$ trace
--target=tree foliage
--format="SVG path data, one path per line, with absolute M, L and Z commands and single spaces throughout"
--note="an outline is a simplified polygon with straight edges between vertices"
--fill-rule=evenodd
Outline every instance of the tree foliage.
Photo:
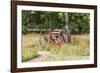
M 89 26 L 90 22 L 89 24 L 90 20 L 90 15 L 87 13 L 69 13 L 69 21 L 68 25 L 70 30 L 71 30 L 72 33 L 76 33 L 74 32 L 79 31 L 79 33 L 81 33 L 84 32 L 82 33 L 87 32 L 88 34 L 89 30 Z
M 22 32 L 25 33 L 30 31 L 27 29 L 33 29 L 35 30 L 48 29 L 46 30 L 51 29 L 53 31 L 55 29 L 62 29 L 66 26 L 65 17 L 65 12 L 55 12 L 41 11 L 24 10 L 22 12 Z M 81 32 L 85 33 L 88 33 L 89 31 L 90 17 L 89 13 L 70 13 L 69 11 L 68 16 L 69 19 L 68 20 L 67 26 L 68 25 L 69 29 L 71 32 L 72 33 L 77 33 L 75 32 L 83 33 Z

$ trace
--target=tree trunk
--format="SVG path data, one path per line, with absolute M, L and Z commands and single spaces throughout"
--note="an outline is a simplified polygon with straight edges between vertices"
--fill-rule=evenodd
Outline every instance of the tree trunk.
M 68 13 L 63 14 L 65 15 L 65 30 L 67 38 L 67 42 L 66 40 L 67 43 L 71 43 L 71 35 L 69 30 L 68 25 L 69 18 Z
M 50 29 L 52 29 L 51 18 L 50 13 L 49 15 L 49 21 Z

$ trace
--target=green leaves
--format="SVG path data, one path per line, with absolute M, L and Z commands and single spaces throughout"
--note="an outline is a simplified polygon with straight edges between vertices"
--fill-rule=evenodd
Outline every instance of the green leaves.
M 55 29 L 63 29 L 65 26 L 67 22 L 68 27 L 71 32 L 72 33 L 76 33 L 76 31 L 74 30 L 78 29 L 80 33 L 87 33 L 89 32 L 89 28 L 90 22 L 89 24 L 90 20 L 90 14 L 88 13 L 70 13 L 69 11 L 68 16 L 68 20 L 65 19 L 65 13 L 63 12 L 55 12 L 41 11 L 24 10 L 22 12 L 22 30 L 23 28 L 22 32 L 26 32 L 27 29 L 51 29 L 53 31 Z M 80 31 L 79 29 L 80 27 Z
M 89 24 L 90 20 L 90 16 L 89 13 L 68 13 L 69 17 L 69 27 L 72 33 L 75 32 L 75 29 L 78 29 L 79 26 L 81 28 L 80 32 L 82 33 L 83 31 L 83 33 L 86 32 L 88 33 L 89 32 L 89 28 L 90 22 Z

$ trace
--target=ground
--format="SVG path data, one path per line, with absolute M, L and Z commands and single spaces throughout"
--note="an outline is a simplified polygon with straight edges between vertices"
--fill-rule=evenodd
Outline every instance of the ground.
M 78 60 L 89 59 L 90 51 L 89 53 L 90 48 L 88 47 L 90 47 L 89 42 L 90 44 L 89 40 L 90 42 L 89 38 L 89 34 L 72 35 L 71 36 L 71 44 L 67 44 L 65 43 L 60 46 L 52 44 L 46 44 L 48 43 L 44 44 L 47 46 L 44 47 L 39 44 L 39 40 L 40 34 L 36 33 L 29 33 L 27 34 L 23 34 L 22 37 L 22 58 L 23 60 L 21 60 L 25 62 L 27 61 L 31 62 L 44 61 L 52 61 L 67 60 Z M 31 53 L 34 49 L 34 51 L 31 55 Z M 24 60 L 24 57 L 25 57 L 26 60 Z M 25 51 L 23 50 L 28 49 Z

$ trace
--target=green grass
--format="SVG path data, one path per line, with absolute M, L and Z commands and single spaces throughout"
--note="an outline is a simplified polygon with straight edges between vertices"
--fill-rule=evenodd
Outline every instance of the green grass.
M 22 61 L 26 61 L 31 59 L 37 57 L 38 55 L 37 51 L 30 48 L 24 48 L 22 51 Z

